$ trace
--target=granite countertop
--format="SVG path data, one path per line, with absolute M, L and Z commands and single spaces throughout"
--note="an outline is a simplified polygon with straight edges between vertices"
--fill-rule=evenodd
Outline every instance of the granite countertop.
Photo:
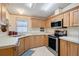
M 79 44 L 79 37 L 75 37 L 69 36 L 62 36 L 64 37 L 60 37 L 60 39 L 72 42 L 78 44 Z
M 29 36 L 34 35 L 49 35 L 53 33 L 49 33 L 43 32 L 44 33 L 39 32 L 41 33 L 29 33 L 24 35 L 16 36 L 16 37 L 5 35 L 7 36 L 1 36 L 0 39 L 0 49 L 11 47 L 15 47 L 17 44 L 20 38 Z

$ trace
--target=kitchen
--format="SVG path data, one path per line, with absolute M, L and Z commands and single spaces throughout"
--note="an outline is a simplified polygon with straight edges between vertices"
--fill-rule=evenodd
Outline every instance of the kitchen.
M 0 4 L 0 56 L 79 56 L 79 16 L 78 18 L 79 12 L 79 4 L 77 3 L 53 3 L 55 4 L 47 3 L 24 3 L 26 4 L 20 3 L 13 3 L 15 4 L 9 3 L 3 3 L 5 4 Z M 45 8 L 47 7 L 48 9 Z M 54 7 L 55 6 L 57 7 Z

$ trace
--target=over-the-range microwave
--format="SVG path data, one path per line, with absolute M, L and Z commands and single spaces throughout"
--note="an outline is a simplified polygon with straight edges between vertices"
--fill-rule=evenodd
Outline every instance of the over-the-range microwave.
M 56 28 L 63 28 L 63 19 L 60 21 L 61 20 L 57 21 L 51 22 L 51 27 Z

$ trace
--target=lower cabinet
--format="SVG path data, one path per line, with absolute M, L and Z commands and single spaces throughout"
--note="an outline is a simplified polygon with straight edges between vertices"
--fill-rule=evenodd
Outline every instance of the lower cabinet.
M 44 46 L 48 46 L 48 36 L 46 34 L 44 37 Z
M 25 51 L 27 51 L 30 47 L 30 37 L 25 37 Z
M 16 51 L 17 53 L 16 47 L 10 47 L 12 48 L 8 48 L 0 49 L 0 56 L 13 56 L 17 55 Z
M 67 56 L 67 49 L 68 51 L 67 46 L 67 41 L 63 40 L 60 40 L 60 55 L 63 56 Z
M 0 49 L 0 56 L 18 56 L 22 54 L 29 49 L 32 48 L 43 46 L 48 46 L 48 39 L 47 38 L 49 37 L 42 35 L 32 35 L 34 36 L 30 36 L 24 37 L 19 39 L 17 46 L 15 47 L 8 48 Z
M 78 45 L 74 43 L 70 42 L 68 42 L 68 56 L 77 56 L 78 54 L 77 55 L 78 49 Z
M 48 46 L 48 41 L 47 36 L 41 35 L 36 35 L 34 36 L 30 36 L 30 48 L 32 48 L 44 46 Z
M 79 52 L 79 50 L 78 52 L 79 48 L 78 44 L 66 41 L 61 39 L 60 42 L 60 56 L 78 56 Z
M 20 38 L 18 44 L 17 48 L 18 52 L 17 50 L 19 56 L 20 55 L 25 51 L 25 38 Z

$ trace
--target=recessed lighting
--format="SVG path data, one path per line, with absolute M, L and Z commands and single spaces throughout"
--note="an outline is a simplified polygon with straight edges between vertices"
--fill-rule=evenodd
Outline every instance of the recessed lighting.
M 55 3 L 46 3 L 48 4 L 44 4 L 44 5 L 41 9 L 41 10 L 48 11 L 49 11 L 54 4 Z
M 24 9 L 16 9 L 16 10 L 19 14 L 23 14 L 24 13 Z
M 26 3 L 25 5 L 30 8 L 32 8 L 33 3 Z

